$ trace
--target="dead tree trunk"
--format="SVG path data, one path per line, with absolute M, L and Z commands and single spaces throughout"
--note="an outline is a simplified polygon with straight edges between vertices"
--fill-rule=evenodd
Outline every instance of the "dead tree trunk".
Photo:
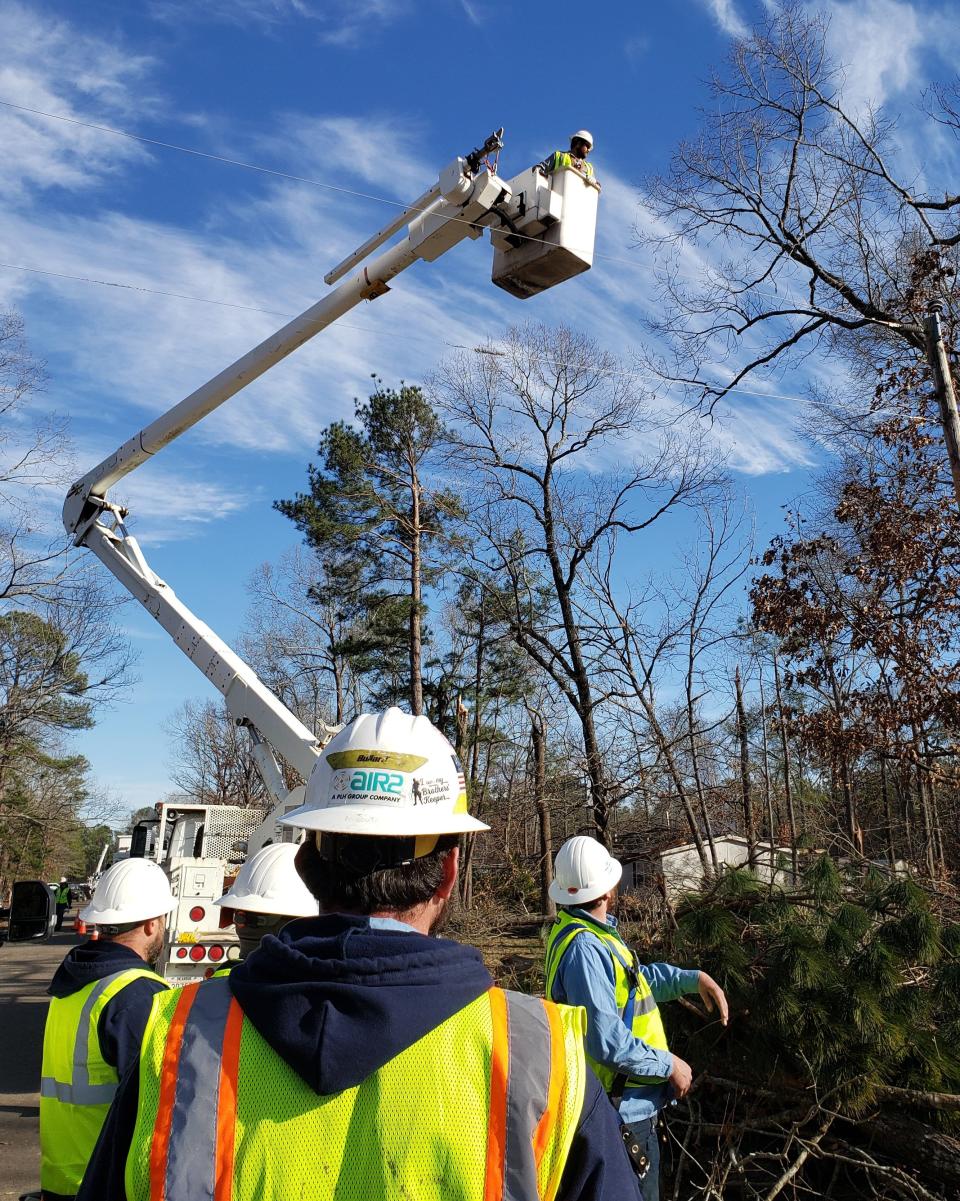
M 747 842 L 748 856 L 747 863 L 753 869 L 756 865 L 756 837 L 751 790 L 749 751 L 746 724 L 746 718 L 740 669 L 738 665 L 735 670 L 736 716 L 739 744 L 739 760 L 744 821 L 744 831 Z
M 533 755 L 534 801 L 539 821 L 539 854 L 541 910 L 545 916 L 554 917 L 556 912 L 555 904 L 548 894 L 552 880 L 552 841 L 551 816 L 546 794 L 546 737 L 542 714 L 531 711 L 531 743 Z
M 797 828 L 790 777 L 789 745 L 781 689 L 778 659 L 775 653 L 773 659 L 775 692 L 778 714 L 778 722 L 783 760 L 784 790 L 784 797 L 790 836 L 793 880 L 795 886 L 799 878 L 799 870 L 797 836 Z

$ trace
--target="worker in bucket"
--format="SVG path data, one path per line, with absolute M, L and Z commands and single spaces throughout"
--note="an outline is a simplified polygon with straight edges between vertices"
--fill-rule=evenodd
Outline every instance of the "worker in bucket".
M 496 988 L 477 951 L 437 936 L 457 884 L 459 835 L 488 829 L 468 813 L 463 777 L 450 743 L 428 720 L 393 709 L 355 718 L 326 745 L 308 783 L 305 804 L 280 820 L 308 831 L 296 857 L 299 873 L 320 904 L 321 916 L 290 923 L 223 979 L 213 979 L 156 999 L 139 1068 L 121 1086 L 78 1201 L 200 1201 L 306 1198 L 490 1201 L 494 1198 L 572 1201 L 638 1201 L 637 1183 L 623 1148 L 616 1116 L 584 1059 L 584 1013 Z
M 76 1195 L 120 1079 L 137 1060 L 153 997 L 169 987 L 152 969 L 162 949 L 166 919 L 175 904 L 165 873 L 156 864 L 139 858 L 119 861 L 100 877 L 90 903 L 79 913 L 82 920 L 99 929 L 100 938 L 73 947 L 55 973 L 48 991 L 52 995 L 44 1033 L 40 1098 L 41 1185 L 44 1201 L 63 1201 Z
M 557 1002 L 583 1006 L 587 1015 L 586 1047 L 588 1059 L 609 1094 L 623 1124 L 623 1141 L 638 1159 L 644 1159 L 642 1186 L 644 1201 L 657 1201 L 659 1194 L 658 1112 L 672 1100 L 682 1098 L 691 1087 L 692 1067 L 669 1050 L 657 1004 L 698 992 L 709 1012 L 715 1009 L 723 1026 L 728 1022 L 728 1005 L 722 988 L 705 971 L 685 970 L 663 963 L 642 965 L 618 932 L 616 918 L 609 912 L 623 866 L 595 839 L 579 835 L 564 842 L 557 855 L 549 895 L 561 908 L 547 939 L 545 968 L 547 996 Z
M 549 175 L 567 168 L 572 168 L 580 172 L 589 179 L 594 179 L 594 168 L 587 158 L 593 148 L 593 136 L 589 131 L 581 129 L 571 135 L 569 151 L 556 150 L 537 166 L 542 173 Z
M 276 935 L 290 921 L 299 917 L 317 917 L 319 910 L 318 903 L 297 874 L 294 863 L 298 847 L 292 843 L 277 843 L 262 847 L 242 866 L 229 890 L 214 903 L 232 917 L 239 940 L 242 960 L 258 947 L 267 934 Z M 230 971 L 234 963 L 214 974 L 219 976 Z

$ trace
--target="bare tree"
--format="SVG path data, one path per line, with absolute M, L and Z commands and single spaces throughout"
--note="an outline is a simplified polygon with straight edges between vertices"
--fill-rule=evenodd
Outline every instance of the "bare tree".
M 281 557 L 277 564 L 263 563 L 247 586 L 254 603 L 246 621 L 245 651 L 263 680 L 303 722 L 319 733 L 330 720 L 338 726 L 347 720 L 348 713 L 358 710 L 359 686 L 342 644 L 350 635 L 350 621 L 323 587 L 325 572 L 320 556 L 308 549 L 297 548 Z
M 43 486 L 66 480 L 66 459 L 68 447 L 63 423 L 49 416 L 34 417 L 29 404 L 46 380 L 43 365 L 31 355 L 25 337 L 23 320 L 17 313 L 0 311 L 0 518 L 0 601 L 22 605 L 30 598 L 50 597 L 71 570 L 66 553 L 68 544 L 61 531 L 52 536 L 45 534 L 36 514 L 38 491 Z
M 470 514 L 484 564 L 491 574 L 491 586 L 518 645 L 564 694 L 580 724 L 598 838 L 606 842 L 611 796 L 597 725 L 597 710 L 604 698 L 591 675 L 582 631 L 583 578 L 588 560 L 615 534 L 632 535 L 645 530 L 671 510 L 700 496 L 710 477 L 710 467 L 697 447 L 692 452 L 664 433 L 645 404 L 637 382 L 615 358 L 570 329 L 534 326 L 509 331 L 501 347 L 480 355 L 461 354 L 448 363 L 434 382 L 434 392 L 450 425 L 451 460 L 472 486 Z
M 655 220 L 639 224 L 640 240 L 661 250 L 663 315 L 652 326 L 670 348 L 658 368 L 671 379 L 684 382 L 708 409 L 751 376 L 794 363 L 818 350 L 840 346 L 852 354 L 861 346 L 905 349 L 911 360 L 924 356 L 924 338 L 914 270 L 938 272 L 942 287 L 952 275 L 952 255 L 960 240 L 960 195 L 917 192 L 911 180 L 898 175 L 893 120 L 868 106 L 856 110 L 843 100 L 843 66 L 831 61 L 827 48 L 828 18 L 790 2 L 774 9 L 766 24 L 734 44 L 726 69 L 714 75 L 700 133 L 678 147 L 668 173 L 649 180 L 643 198 Z M 959 132 L 954 92 L 942 89 L 929 95 L 930 120 Z M 700 250 L 706 257 L 693 276 L 683 274 L 683 251 Z M 737 366 L 721 377 L 715 365 L 733 358 Z
M 195 803 L 256 806 L 264 803 L 264 787 L 252 753 L 253 745 L 245 730 L 238 727 L 224 707 L 212 702 L 187 701 L 167 722 L 167 732 L 172 742 L 171 777 L 177 788 Z

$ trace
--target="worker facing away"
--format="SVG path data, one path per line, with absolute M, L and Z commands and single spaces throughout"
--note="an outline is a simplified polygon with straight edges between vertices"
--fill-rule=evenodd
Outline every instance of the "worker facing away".
M 436 936 L 458 879 L 458 835 L 488 829 L 468 813 L 463 778 L 451 745 L 427 720 L 392 709 L 353 720 L 327 744 L 308 784 L 305 804 L 281 820 L 308 830 L 297 856 L 298 871 L 320 905 L 321 916 L 292 921 L 226 976 L 157 997 L 143 1043 L 141 1068 L 122 1084 L 81 1190 L 79 1201 L 176 1201 L 399 1200 L 436 1201 L 628 1201 L 640 1198 L 613 1110 L 584 1059 L 582 1011 L 496 989 L 476 950 Z
M 297 917 L 318 916 L 319 904 L 298 876 L 294 862 L 298 848 L 294 843 L 275 843 L 262 848 L 243 864 L 228 891 L 214 903 L 224 909 L 234 922 L 240 945 L 241 961 L 255 950 L 267 934 L 276 935 L 290 921 Z M 214 974 L 226 974 L 234 964 Z
M 59 883 L 55 888 L 55 898 L 56 918 L 55 931 L 61 931 L 63 924 L 64 916 L 68 908 L 73 902 L 73 895 L 65 876 L 61 876 Z
M 72 949 L 56 971 L 48 991 L 52 995 L 44 1033 L 40 1103 L 41 1186 L 45 1201 L 58 1201 L 75 1196 L 119 1082 L 129 1067 L 136 1064 L 154 995 L 168 989 L 164 980 L 150 969 L 161 953 L 166 918 L 175 905 L 166 876 L 157 865 L 138 858 L 115 863 L 100 879 L 90 902 L 81 912 L 81 919 L 99 928 L 100 941 L 88 941 Z
M 709 1011 L 715 1008 L 723 1025 L 727 1024 L 728 1008 L 723 989 L 707 974 L 697 970 L 684 970 L 665 963 L 642 965 L 617 930 L 617 920 L 609 912 L 623 868 L 596 839 L 580 836 L 569 839 L 558 851 L 550 896 L 561 908 L 548 936 L 546 951 L 546 995 L 554 1001 L 584 1007 L 587 1015 L 586 1047 L 589 1060 L 618 1110 L 624 1127 L 649 1165 L 642 1182 L 644 1201 L 657 1201 L 659 1190 L 658 1114 L 666 1104 L 687 1094 L 692 1080 L 691 1066 L 669 1050 L 657 1004 L 691 993 L 699 993 Z
M 593 136 L 588 130 L 579 130 L 570 137 L 570 147 L 568 151 L 556 150 L 538 165 L 540 171 L 548 175 L 562 170 L 571 168 L 580 172 L 588 178 L 594 179 L 594 168 L 587 158 L 593 148 Z

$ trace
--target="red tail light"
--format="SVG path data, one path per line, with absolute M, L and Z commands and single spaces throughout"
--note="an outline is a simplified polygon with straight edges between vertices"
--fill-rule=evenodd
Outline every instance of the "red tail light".
M 220 961 L 224 956 L 224 948 L 219 945 L 213 945 L 208 948 L 208 956 L 213 961 Z
M 191 946 L 189 953 L 189 958 L 195 962 L 203 960 L 205 956 L 205 948 L 199 944 Z
M 187 959 L 188 951 L 186 947 L 179 947 L 176 952 L 176 957 L 179 959 Z
M 201 906 L 194 906 L 189 912 L 189 917 L 192 922 L 201 922 L 205 916 L 205 909 Z

